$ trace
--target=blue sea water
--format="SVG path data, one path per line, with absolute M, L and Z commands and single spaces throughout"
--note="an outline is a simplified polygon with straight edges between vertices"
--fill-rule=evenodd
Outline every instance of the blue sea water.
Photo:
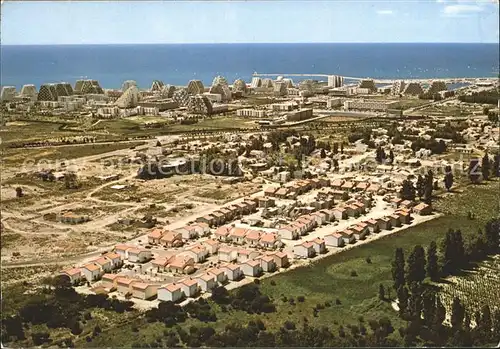
M 104 88 L 119 88 L 124 80 L 136 80 L 140 88 L 148 88 L 154 79 L 163 80 L 166 84 L 185 85 L 190 79 L 199 79 L 208 85 L 216 75 L 224 75 L 231 84 L 237 77 L 249 82 L 253 72 L 266 73 L 303 73 L 334 74 L 356 77 L 391 78 L 495 77 L 498 73 L 499 53 L 498 44 L 183 44 L 167 44 L 163 45 L 73 45 L 51 46 L 1 46 L 1 85 L 13 85 L 19 88 L 24 84 L 32 83 L 38 86 L 43 83 L 66 81 L 73 84 L 79 78 L 97 79 Z

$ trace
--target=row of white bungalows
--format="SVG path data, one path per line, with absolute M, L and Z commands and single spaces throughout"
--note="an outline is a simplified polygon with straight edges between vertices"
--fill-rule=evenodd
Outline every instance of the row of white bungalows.
M 381 188 L 380 184 L 375 183 L 371 183 L 363 181 L 356 182 L 354 181 L 339 179 L 335 179 L 337 180 L 332 181 L 330 185 L 333 188 L 340 191 L 349 192 L 367 192 L 377 194 Z
M 189 225 L 173 230 L 153 229 L 147 236 L 149 244 L 156 245 L 162 245 L 166 247 L 179 247 L 183 245 L 184 241 L 197 238 L 204 235 L 208 234 L 210 232 L 210 228 L 208 224 L 204 223 L 195 223 L 190 225 Z
M 370 219 L 351 226 L 345 230 L 329 234 L 324 237 L 327 246 L 342 247 L 348 244 L 351 244 L 359 240 L 363 240 L 367 235 L 379 233 L 382 230 L 389 230 L 393 228 L 399 227 L 403 224 L 411 224 L 411 216 L 410 211 L 402 210 L 394 213 L 394 214 L 376 219 Z
M 109 252 L 94 260 L 78 268 L 73 268 L 61 271 L 61 275 L 64 275 L 68 277 L 71 283 L 75 283 L 80 281 L 84 279 L 89 282 L 92 282 L 100 279 L 103 275 L 121 267 L 123 264 L 123 260 L 121 256 L 117 253 Z
M 184 255 L 175 255 L 168 258 L 161 258 L 153 260 L 152 263 L 153 269 L 156 268 L 156 272 L 167 272 L 179 274 L 190 274 L 194 272 L 195 268 L 195 262 L 193 258 L 188 255 Z
M 324 239 L 320 238 L 315 239 L 310 241 L 306 241 L 300 244 L 294 246 L 293 251 L 296 258 L 311 258 L 317 255 L 321 254 L 326 253 L 326 244 Z
M 299 195 L 303 194 L 313 189 L 317 189 L 329 186 L 330 184 L 329 179 L 323 178 L 313 178 L 315 179 L 293 181 L 286 184 L 282 187 L 271 186 L 266 188 L 264 191 L 264 195 L 271 197 L 275 197 L 279 199 L 295 199 Z
M 245 263 L 249 261 L 259 261 L 264 271 L 271 271 L 274 265 L 276 269 L 279 268 L 285 268 L 289 265 L 288 254 L 279 251 L 273 252 L 268 252 L 263 255 L 256 251 L 252 250 L 232 248 L 230 247 L 221 247 L 218 252 L 218 257 L 219 261 L 224 262 L 230 262 Z M 270 260 L 273 259 L 274 263 Z
M 127 260 L 133 263 L 144 263 L 152 259 L 152 253 L 150 250 L 133 246 L 127 245 L 115 245 L 114 252 L 119 255 L 120 255 L 123 260 Z
M 148 234 L 147 238 L 149 244 L 154 245 L 161 245 L 167 247 L 179 247 L 183 245 L 182 234 L 176 231 L 166 230 L 155 228 Z
M 330 222 L 335 221 L 336 217 L 336 213 L 335 209 L 333 210 L 325 209 L 323 210 L 317 211 L 307 215 L 300 216 L 292 222 L 286 226 L 282 227 L 278 230 L 278 234 L 281 238 L 291 240 L 298 239 L 300 236 L 305 235 L 317 227 Z
M 157 294 L 157 292 L 159 285 L 147 283 L 139 279 L 130 278 L 124 275 L 114 274 L 106 274 L 102 276 L 101 284 L 106 290 L 111 291 L 115 290 L 123 296 L 130 295 L 135 298 L 146 300 L 154 298 Z
M 202 217 L 198 217 L 196 220 L 197 223 L 203 223 L 207 224 L 211 227 L 214 227 L 222 225 L 229 221 L 233 220 L 237 217 L 249 214 L 257 210 L 257 201 L 252 198 L 245 198 L 242 202 L 238 203 L 222 208 Z
M 222 226 L 217 229 L 214 234 L 216 240 L 223 242 L 230 242 L 241 245 L 246 244 L 253 247 L 260 247 L 268 249 L 275 249 L 280 247 L 282 243 L 278 234 L 265 232 L 259 230 L 228 226 Z

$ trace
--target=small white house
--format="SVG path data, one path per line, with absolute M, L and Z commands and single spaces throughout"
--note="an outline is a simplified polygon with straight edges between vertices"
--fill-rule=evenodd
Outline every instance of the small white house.
M 310 258 L 314 256 L 316 254 L 313 243 L 309 242 L 303 242 L 302 244 L 296 245 L 294 246 L 293 251 L 296 256 L 300 258 Z
M 296 227 L 291 225 L 280 228 L 278 231 L 278 234 L 281 238 L 289 240 L 293 240 L 298 238 L 300 234 L 299 229 Z
M 184 293 L 183 292 L 180 284 L 174 283 L 172 283 L 167 285 L 159 287 L 158 290 L 158 294 L 157 296 L 158 300 L 163 301 L 167 301 L 176 302 L 183 298 Z
M 226 282 L 227 278 L 227 277 L 225 273 L 222 269 L 217 268 L 213 268 L 209 270 L 208 269 L 207 273 L 214 276 L 216 281 L 221 284 Z
M 209 292 L 214 288 L 215 288 L 217 283 L 216 282 L 214 275 L 213 275 L 206 273 L 195 278 L 202 292 Z
M 143 263 L 151 259 L 152 257 L 152 253 L 150 250 L 144 249 L 133 248 L 129 248 L 127 252 L 129 262 L 138 263 Z
M 258 257 L 257 259 L 260 263 L 260 265 L 263 271 L 266 272 L 272 272 L 276 270 L 276 265 L 275 261 L 273 257 L 269 255 L 264 255 L 266 256 Z
M 315 254 L 322 254 L 326 252 L 326 247 L 324 239 L 318 238 L 315 239 L 311 241 L 311 242 L 315 251 Z
M 222 266 L 219 268 L 224 271 L 228 280 L 233 281 L 239 280 L 243 275 L 243 273 L 239 265 L 230 263 Z
M 260 262 L 253 260 L 248 260 L 240 265 L 242 271 L 244 275 L 249 276 L 256 277 L 256 276 L 260 275 L 262 269 L 260 263 Z
M 123 261 L 120 255 L 116 253 L 112 252 L 109 252 L 103 255 L 103 257 L 104 257 L 111 261 L 112 267 L 112 269 L 116 269 L 120 267 L 123 263 Z
M 61 272 L 61 275 L 64 275 L 68 277 L 71 283 L 73 283 L 77 282 L 81 280 L 83 276 L 80 268 L 71 268 L 73 269 L 68 269 Z
M 101 268 L 97 265 L 93 263 L 89 263 L 79 268 L 86 279 L 86 280 L 90 282 L 98 280 L 102 274 Z
M 184 250 L 183 255 L 193 258 L 193 259 L 196 263 L 200 263 L 205 261 L 207 256 L 208 256 L 208 251 L 204 246 L 198 245 L 196 245 L 189 248 L 185 251 Z
M 329 234 L 324 237 L 325 243 L 327 246 L 340 247 L 344 246 L 344 239 L 343 239 L 341 234 L 335 232 L 330 234 Z
M 226 247 L 220 247 L 218 251 L 218 260 L 224 262 L 231 262 L 236 260 L 237 258 L 237 251 L 233 249 Z
M 199 289 L 197 281 L 191 278 L 187 278 L 179 282 L 179 284 L 183 293 L 186 297 L 192 297 L 196 295 L 198 293 Z

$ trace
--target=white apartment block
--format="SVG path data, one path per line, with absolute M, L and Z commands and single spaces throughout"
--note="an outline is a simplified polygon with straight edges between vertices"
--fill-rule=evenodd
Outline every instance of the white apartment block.
M 1 100 L 4 101 L 9 101 L 13 100 L 16 94 L 16 88 L 13 86 L 4 86 L 1 91 Z
M 377 100 L 367 100 L 357 99 L 355 100 L 346 100 L 344 103 L 344 108 L 346 111 L 351 110 L 365 110 L 384 111 L 395 108 L 400 104 L 396 101 L 389 102 Z
M 296 104 L 294 103 L 275 103 L 277 104 L 272 104 L 271 107 L 273 111 L 292 111 L 294 108 L 295 110 Z
M 240 117 L 246 117 L 259 118 L 263 118 L 267 116 L 267 114 L 265 110 L 247 109 L 240 109 L 235 113 Z

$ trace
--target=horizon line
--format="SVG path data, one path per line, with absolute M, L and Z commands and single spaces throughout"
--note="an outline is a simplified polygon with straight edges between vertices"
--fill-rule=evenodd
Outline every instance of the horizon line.
M 131 45 L 260 45 L 265 44 L 269 45 L 271 44 L 275 45 L 288 44 L 312 44 L 310 45 L 319 44 L 498 44 L 498 42 L 421 42 L 350 42 L 330 42 L 324 41 L 326 42 L 218 42 L 214 43 L 204 42 L 174 43 L 176 42 L 168 43 L 69 43 L 27 44 L 2 44 L 2 46 L 92 46 L 108 46 Z

